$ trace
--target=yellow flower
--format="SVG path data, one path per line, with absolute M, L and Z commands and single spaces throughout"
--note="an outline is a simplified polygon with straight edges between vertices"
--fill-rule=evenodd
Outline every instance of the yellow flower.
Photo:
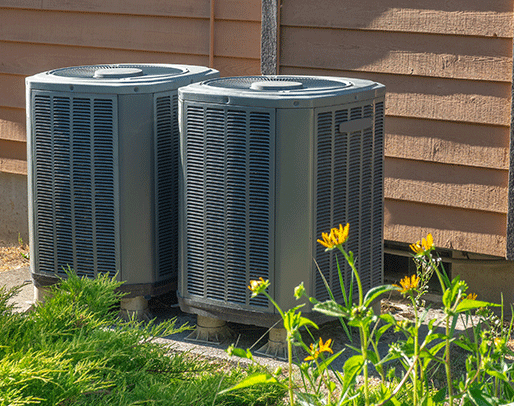
M 349 224 L 348 222 L 344 229 L 341 223 L 339 228 L 332 228 L 330 233 L 322 233 L 323 240 L 318 239 L 317 241 L 322 245 L 325 246 L 327 251 L 335 248 L 343 244 L 348 239 L 349 229 Z
M 400 293 L 404 294 L 412 290 L 417 288 L 420 278 L 416 275 L 412 275 L 411 277 L 407 276 L 403 279 L 400 282 L 401 286 L 395 284 L 392 286 L 395 286 L 401 289 Z
M 467 299 L 472 300 L 476 300 L 477 298 L 477 294 L 475 293 L 471 293 L 467 295 Z
M 309 361 L 317 359 L 322 352 L 328 352 L 332 354 L 333 354 L 333 350 L 330 347 L 331 341 L 333 340 L 329 339 L 324 343 L 323 342 L 321 336 L 319 339 L 319 343 L 316 349 L 315 348 L 313 344 L 310 344 L 310 351 L 311 355 L 305 358 L 304 361 Z
M 429 233 L 426 238 L 422 238 L 422 240 L 410 245 L 410 248 L 414 251 L 416 255 L 423 254 L 428 251 L 429 251 L 434 247 L 433 238 L 431 234 Z
M 263 292 L 269 285 L 269 280 L 265 280 L 261 277 L 260 276 L 259 280 L 252 280 L 250 281 L 250 285 L 248 287 L 252 292 L 252 297 L 254 297 Z

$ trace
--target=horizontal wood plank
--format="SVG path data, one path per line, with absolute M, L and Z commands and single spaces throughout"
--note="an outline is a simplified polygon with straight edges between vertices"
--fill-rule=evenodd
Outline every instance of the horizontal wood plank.
M 396 117 L 387 117 L 386 122 L 385 154 L 389 157 L 403 158 L 452 164 L 508 170 L 509 166 L 509 145 L 510 131 L 508 127 L 500 126 L 490 126 L 442 121 L 416 119 Z
M 123 14 L 154 16 L 167 16 L 197 18 L 210 18 L 210 0 L 146 0 L 143 7 L 141 1 L 135 0 L 75 0 L 71 1 L 53 0 L 0 0 L 0 7 L 24 9 L 77 12 Z M 215 0 L 215 16 L 219 19 L 260 21 L 260 1 L 256 0 Z
M 7 158 L 2 158 L 0 155 L 0 172 L 7 173 L 25 175 L 27 175 L 27 164 L 26 160 L 19 160 Z
M 9 9 L 0 9 L 0 41 L 25 42 L 43 44 L 66 45 L 144 51 L 151 51 L 199 55 L 209 55 L 210 24 L 207 19 L 176 18 L 101 14 L 67 13 L 58 12 Z M 215 26 L 215 55 L 220 56 L 247 58 L 260 58 L 260 22 L 216 21 Z
M 415 202 L 482 211 L 488 211 L 502 213 L 507 213 L 508 197 L 508 171 L 434 163 L 420 161 L 390 158 L 385 159 L 385 197 L 391 199 Z
M 250 21 L 261 22 L 261 0 L 247 0 L 243 1 L 239 0 L 215 0 L 215 18 L 220 19 Z
M 187 17 L 208 18 L 210 14 L 210 7 L 209 0 L 146 0 L 144 4 L 135 0 L 112 0 L 108 1 L 96 0 L 74 0 L 70 1 L 54 0 L 0 0 L 0 7 L 24 9 L 55 11 L 83 12 L 90 13 L 114 13 L 123 14 L 146 15 Z
M 385 222 L 384 239 L 392 241 L 410 243 L 417 241 L 431 232 L 434 237 L 434 242 L 437 247 L 505 257 L 506 253 L 506 215 L 497 213 L 458 209 L 447 207 L 385 199 Z
M 470 81 L 383 74 L 296 67 L 281 65 L 280 74 L 293 74 L 350 77 L 373 80 L 386 85 L 386 114 L 394 116 L 485 124 L 509 126 L 511 109 L 511 85 L 507 83 L 491 83 L 475 81 Z
M 30 75 L 45 71 L 63 67 L 111 63 L 158 63 L 185 64 L 205 66 L 209 63 L 208 55 L 193 55 L 162 52 L 153 52 L 130 50 L 82 47 L 27 43 L 20 43 L 0 41 L 0 52 L 2 59 L 0 66 L 0 72 L 9 74 Z
M 22 141 L 17 141 L 0 139 L 0 157 L 9 159 L 22 161 L 27 159 L 27 149 L 26 142 Z
M 219 56 L 243 58 L 251 58 L 260 59 L 260 47 L 261 27 L 260 23 L 254 22 L 248 22 L 244 23 L 237 21 L 224 21 L 215 23 L 214 46 L 214 52 L 215 56 Z
M 4 40 L 20 42 L 45 43 L 54 44 L 151 51 L 157 51 L 190 54 L 209 54 L 209 21 L 204 19 L 177 18 L 77 13 L 65 13 L 61 12 L 8 9 L 0 9 L 0 40 Z
M 17 75 L 10 75 L 0 74 L 0 89 L 2 89 L 0 92 L 0 107 L 15 108 L 25 108 L 25 76 Z
M 0 108 L 0 140 L 22 141 L 26 141 L 26 122 L 25 109 Z
M 2 62 L 0 66 L 0 73 L 30 75 L 53 69 L 71 66 L 113 63 L 159 63 L 182 64 L 205 66 L 209 63 L 208 55 L 189 55 L 158 52 L 152 52 L 80 47 L 39 44 L 4 42 L 0 41 L 0 55 L 2 55 Z M 215 56 L 214 61 L 214 68 L 219 70 L 222 76 L 258 75 L 260 71 L 259 59 L 249 58 L 239 58 Z
M 237 76 L 260 75 L 260 63 L 259 59 L 246 59 L 223 57 L 214 57 L 214 68 L 220 71 L 220 76 L 226 77 Z
M 512 15 L 512 3 L 506 0 L 491 2 L 480 0 L 469 0 L 458 2 L 450 2 L 446 0 L 436 0 L 428 2 L 424 0 L 383 1 L 367 0 L 356 1 L 325 0 L 321 2 L 316 0 L 292 0 L 283 2 L 281 14 L 282 25 L 291 26 L 325 27 L 387 31 L 417 32 L 456 35 L 499 37 L 511 38 L 513 34 Z
M 371 31 L 356 31 L 291 27 L 281 27 L 281 64 L 289 66 L 299 66 L 309 68 L 331 69 L 447 78 L 511 82 L 512 78 L 512 39 L 483 38 L 456 36 L 427 35 L 412 33 L 379 33 Z

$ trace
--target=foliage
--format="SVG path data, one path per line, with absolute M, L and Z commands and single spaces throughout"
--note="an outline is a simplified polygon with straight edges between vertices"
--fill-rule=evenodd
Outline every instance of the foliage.
M 299 332 L 301 328 L 318 328 L 313 322 L 301 315 L 302 304 L 287 311 L 282 310 L 267 292 L 269 280 L 251 281 L 250 286 L 253 295 L 265 294 L 282 316 L 287 335 L 288 355 L 288 377 L 285 381 L 279 374 L 256 374 L 248 377 L 233 387 L 221 392 L 228 393 L 257 385 L 279 385 L 288 391 L 290 405 L 386 405 L 454 405 L 459 398 L 459 405 L 499 405 L 514 401 L 514 389 L 512 384 L 514 365 L 510 360 L 514 354 L 506 345 L 511 336 L 512 322 L 506 331 L 487 308 L 500 305 L 478 300 L 475 294 L 467 292 L 467 284 L 458 277 L 449 280 L 435 251 L 432 234 L 411 245 L 418 273 L 400 281 L 400 285 L 383 285 L 364 292 L 352 252 L 346 252 L 344 248 L 349 226 L 340 226 L 323 235 L 318 242 L 329 250 L 338 249 L 353 271 L 349 291 L 345 288 L 338 261 L 339 278 L 341 283 L 342 302 L 337 302 L 325 281 L 331 299 L 322 303 L 307 295 L 303 283 L 294 289 L 294 296 L 298 299 L 303 296 L 309 300 L 314 310 L 328 316 L 340 318 L 342 325 L 356 328 L 360 335 L 360 347 L 346 346 L 355 353 L 345 361 L 342 371 L 332 370 L 331 365 L 344 350 L 334 354 L 330 346 L 331 338 L 307 345 Z M 411 301 L 415 321 L 399 321 L 388 314 L 374 315 L 372 302 L 390 290 L 397 290 Z M 422 309 L 421 298 L 426 291 L 429 278 L 435 274 L 441 286 L 444 318 L 428 320 L 428 309 Z M 452 376 L 451 345 L 457 345 L 468 352 L 465 376 Z M 304 361 L 296 364 L 301 375 L 302 386 L 296 386 L 292 379 L 293 366 L 292 351 L 293 346 L 303 347 L 309 355 Z M 393 342 L 384 358 L 378 351 L 380 339 L 389 328 L 402 333 L 404 338 Z M 479 317 L 478 323 L 472 325 L 472 335 L 455 336 L 455 327 L 459 317 L 472 323 L 472 311 Z M 433 385 L 433 377 L 441 365 L 444 369 L 446 387 L 438 388 Z M 370 387 L 369 368 L 373 367 L 381 377 L 379 386 Z M 231 347 L 228 352 L 234 355 L 253 359 L 251 352 Z M 396 377 L 394 369 L 385 370 L 395 361 L 404 368 L 400 379 Z M 428 333 L 422 337 L 420 330 L 423 323 L 428 324 Z M 354 280 L 357 286 L 358 299 L 352 297 Z M 362 384 L 357 384 L 358 376 L 362 376 Z
M 152 338 L 167 336 L 181 331 L 172 320 L 162 323 L 142 323 L 135 320 L 125 322 L 118 319 L 116 309 L 121 296 L 116 290 L 120 283 L 106 276 L 100 276 L 96 279 L 80 278 L 70 271 L 67 278 L 54 288 L 46 302 L 38 305 L 29 313 L 16 313 L 9 301 L 16 293 L 16 289 L 0 288 L 0 405 L 133 405 L 137 404 L 188 405 L 272 405 L 280 401 L 284 392 L 279 388 L 251 388 L 242 395 L 234 393 L 218 395 L 218 391 L 233 385 L 249 374 L 262 372 L 261 368 L 252 367 L 249 371 L 238 368 L 226 368 L 224 364 L 210 362 L 187 353 L 175 353 L 168 347 L 154 342 Z

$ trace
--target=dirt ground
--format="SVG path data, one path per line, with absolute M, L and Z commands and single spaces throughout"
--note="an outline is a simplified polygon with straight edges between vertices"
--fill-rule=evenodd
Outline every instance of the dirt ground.
M 8 246 L 4 245 L 0 245 L 0 272 L 2 272 L 13 269 L 16 269 L 29 264 L 29 260 L 28 257 L 29 253 L 28 246 L 25 244 L 22 243 Z

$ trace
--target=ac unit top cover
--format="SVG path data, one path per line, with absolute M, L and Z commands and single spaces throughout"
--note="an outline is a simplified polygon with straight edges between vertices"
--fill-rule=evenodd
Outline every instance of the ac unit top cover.
M 123 63 L 121 64 L 103 64 L 62 68 L 40 73 L 26 79 L 27 88 L 33 89 L 72 92 L 132 94 L 143 93 L 151 93 L 159 91 L 173 90 L 199 80 L 218 76 L 218 71 L 202 66 L 167 64 L 133 64 Z
M 385 94 L 385 86 L 375 82 L 367 80 L 331 77 L 281 75 L 275 76 L 250 76 L 213 79 L 195 83 L 186 87 L 179 89 L 179 98 L 190 101 L 205 102 L 256 107 L 287 108 L 311 108 L 372 99 Z

